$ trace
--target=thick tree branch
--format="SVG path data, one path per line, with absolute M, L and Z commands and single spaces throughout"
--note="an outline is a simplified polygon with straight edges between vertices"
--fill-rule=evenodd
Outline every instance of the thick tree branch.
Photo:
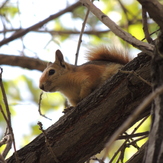
M 143 100 L 151 91 L 151 87 L 138 78 L 134 75 L 130 74 L 126 74 L 119 72 L 102 87 L 83 100 L 82 102 L 59 119 L 59 121 L 50 127 L 46 131 L 46 137 L 52 148 L 56 158 L 61 163 L 65 163 L 69 162 L 74 163 L 82 163 L 90 158 L 90 157 L 99 152 L 103 149 L 107 141 L 111 136 L 131 114 L 133 111 Z M 45 135 L 41 134 L 26 146 L 18 151 L 18 155 L 21 162 L 28 163 L 44 163 L 42 162 L 50 163 L 55 162 L 51 153 L 46 145 L 44 136 Z M 138 58 L 136 58 L 125 66 L 124 70 L 130 71 L 133 70 L 142 77 L 147 80 L 150 80 L 150 56 L 141 54 Z M 151 107 L 148 107 L 142 114 L 137 117 L 137 121 L 149 113 Z M 14 156 L 12 156 L 6 161 L 9 163 L 14 162 Z
M 146 12 L 147 10 L 150 16 L 160 27 L 163 33 L 163 6 L 159 1 L 155 0 L 137 0 L 143 7 L 144 8 L 146 9 Z
M 27 57 L 23 56 L 19 56 L 9 55 L 0 54 L 0 65 L 4 65 L 17 66 L 24 68 L 26 68 L 31 70 L 35 69 L 36 70 L 42 71 L 46 68 L 47 62 L 34 58 Z
M 143 52 L 147 52 L 148 54 L 152 54 L 153 52 L 153 45 L 143 42 L 137 39 L 131 35 L 127 32 L 123 30 L 114 22 L 106 15 L 100 10 L 89 0 L 80 0 L 81 3 L 88 8 L 89 8 L 90 11 L 101 21 L 116 35 L 125 41 L 137 48 L 143 51 Z
M 146 154 L 144 158 L 144 162 L 147 163 L 154 163 L 152 162 L 162 163 L 163 161 L 163 134 L 162 130 L 163 126 L 163 93 L 162 93 L 155 97 L 152 107 L 152 122 L 151 129 L 149 135 L 149 139 L 146 151 Z M 162 58 L 163 52 L 163 33 L 162 35 L 161 33 L 156 42 L 156 47 L 155 51 L 154 56 L 152 59 L 152 71 L 151 69 L 152 75 L 152 80 L 153 92 L 159 88 L 162 87 L 163 89 L 163 56 Z
M 29 32 L 33 30 L 37 29 L 41 27 L 48 22 L 59 17 L 60 16 L 66 13 L 66 12 L 70 12 L 71 11 L 77 7 L 80 6 L 80 2 L 76 2 L 76 3 L 59 12 L 50 16 L 47 18 L 32 26 L 22 30 L 16 32 L 11 36 L 9 38 L 5 39 L 0 42 L 0 46 L 1 46 L 10 42 L 18 38 L 23 36 Z

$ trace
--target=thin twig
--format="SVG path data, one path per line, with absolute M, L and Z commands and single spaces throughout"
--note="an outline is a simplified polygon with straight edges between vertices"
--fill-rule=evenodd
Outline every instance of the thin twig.
M 0 106 L 0 110 L 6 122 L 9 129 L 9 133 L 11 134 L 13 144 L 15 153 L 16 155 L 15 156 L 18 163 L 19 161 L 18 160 L 16 148 L 14 136 L 11 125 L 10 125 L 8 120 L 3 110 L 1 104 Z M 5 158 L 11 148 L 11 144 L 9 143 L 8 143 L 4 151 L 3 150 L 3 154 L 2 154 L 4 158 Z
M 6 0 L 0 7 L 0 11 L 7 3 L 8 1 L 9 3 L 9 0 Z
M 134 71 L 130 71 L 118 70 L 122 73 L 129 74 L 133 74 L 134 75 L 139 79 L 151 87 L 152 87 L 151 83 L 146 80 L 139 75 Z
M 82 27 L 79 38 L 77 48 L 75 61 L 75 65 L 77 65 L 78 58 L 80 47 L 82 41 L 82 37 L 84 32 L 84 30 L 88 17 L 90 11 L 88 7 L 84 21 L 82 25 Z
M 8 136 L 8 139 L 6 143 L 7 144 L 2 154 L 2 155 L 5 159 L 8 153 L 12 147 L 12 135 L 11 134 L 7 134 L 9 135 L 5 135 Z
M 104 161 L 102 161 L 102 160 L 95 157 L 96 158 L 92 158 L 91 160 L 98 161 L 100 163 L 104 163 Z
M 155 34 L 160 31 L 160 28 L 154 31 L 155 32 L 150 33 L 150 37 L 151 36 L 154 34 Z M 144 38 L 140 41 L 143 41 L 147 38 Z
M 41 108 L 41 103 L 43 94 L 43 90 L 40 94 L 39 103 L 38 104 L 38 108 L 39 114 L 43 117 L 47 119 L 51 120 L 53 120 L 49 118 L 43 114 L 42 115 Z
M 137 142 L 143 139 L 147 138 L 147 135 L 145 135 L 141 137 L 137 139 L 136 139 L 129 143 L 127 143 L 128 147 L 130 145 L 133 145 L 133 143 Z
M 5 158 L 10 150 L 12 145 L 12 138 L 11 134 L 7 134 L 9 135 L 4 136 L 0 142 L 0 147 L 5 144 L 7 144 L 5 148 L 2 153 L 2 157 Z M 1 109 L 1 105 L 0 107 L 0 111 L 3 111 Z
M 5 138 L 4 136 L 0 142 L 0 147 L 5 144 L 7 143 L 8 137 L 6 134 Z M 1 108 L 0 110 L 1 112 Z
M 3 84 L 2 80 L 2 76 L 3 70 L 4 69 L 0 68 L 1 72 L 0 73 L 0 85 L 2 93 L 2 94 L 4 101 L 6 109 L 7 115 L 7 117 L 3 111 L 2 107 L 0 104 L 0 108 L 3 115 L 6 121 L 9 131 L 10 135 L 11 133 L 13 145 L 15 153 L 15 158 L 17 162 L 18 163 L 19 163 L 18 153 L 17 153 L 15 140 L 13 131 L 11 123 L 11 117 L 10 110 L 8 104 L 7 98 Z
M 143 118 L 140 122 L 135 128 L 130 135 L 127 135 L 126 139 L 123 143 L 115 153 L 112 158 L 111 158 L 109 163 L 112 163 L 113 161 L 120 151 L 121 151 L 121 153 L 117 161 L 120 159 L 122 160 L 123 156 L 121 155 L 124 154 L 126 146 L 128 146 L 127 142 L 130 141 L 128 140 L 134 138 L 129 136 L 137 135 L 133 133 L 137 132 L 136 131 L 148 117 L 147 115 L 147 117 Z M 145 136 L 147 136 L 146 134 Z M 143 135 L 144 137 L 144 134 Z M 123 138 L 123 135 L 122 136 Z
M 148 28 L 147 17 L 147 13 L 144 7 L 142 5 L 142 17 L 143 29 L 145 36 L 145 37 L 148 42 L 153 44 L 153 41 L 151 37 L 150 36 Z
M 163 8 L 161 3 L 160 2 L 162 1 L 156 0 L 157 1 L 153 0 L 144 0 L 146 1 L 142 0 L 137 0 L 140 4 L 140 5 L 144 6 L 150 16 L 150 18 L 154 20 L 154 21 L 161 29 L 161 31 L 163 31 L 163 27 L 162 14 L 162 8 Z
M 109 149 L 113 142 L 117 139 L 120 134 L 124 132 L 137 117 L 153 100 L 155 98 L 160 94 L 163 93 L 163 86 L 158 87 L 155 91 L 154 91 L 147 96 L 144 100 L 129 117 L 118 129 L 112 136 L 109 140 L 107 144 L 106 145 L 106 152 L 103 158 L 104 161 L 107 156 L 107 154 L 109 150 Z
M 136 132 L 136 131 L 147 119 L 148 118 L 150 117 L 148 116 L 147 116 L 143 118 L 140 122 L 135 128 L 132 133 Z
M 123 135 L 119 136 L 117 140 L 126 139 L 130 139 L 136 137 L 144 136 L 145 134 L 145 136 L 149 134 L 149 131 L 145 131 L 145 132 L 138 133 L 126 135 Z
M 11 123 L 11 116 L 9 115 L 11 115 L 8 104 L 7 98 L 3 84 L 2 80 L 2 76 L 3 70 L 4 69 L 0 68 L 0 72 L 1 70 L 0 75 L 0 85 L 3 97 L 4 102 L 5 104 L 7 115 L 7 119 L 9 123 L 10 125 Z
M 128 14 L 129 13 L 134 17 L 135 17 L 124 5 L 121 0 L 118 0 L 119 3 L 122 9 L 127 20 L 127 27 L 126 25 L 127 29 L 126 27 L 127 31 L 129 27 L 129 22 L 130 22 Z M 133 19 L 134 21 L 134 18 Z
M 36 123 L 38 124 L 40 128 L 39 128 L 42 132 L 45 138 L 45 142 L 47 146 L 47 147 L 49 150 L 51 154 L 54 159 L 55 162 L 58 163 L 60 162 L 57 158 L 52 148 L 51 147 L 49 140 L 44 129 L 43 130 L 43 126 L 41 122 Z
M 135 139 L 132 138 L 128 139 L 128 140 L 125 145 L 127 147 L 129 147 L 128 143 L 130 143 L 134 141 L 134 140 Z M 132 144 L 134 148 L 135 147 L 136 149 L 140 149 L 138 145 L 137 146 L 136 142 Z M 128 135 L 127 132 L 126 135 Z M 133 130 L 133 132 L 134 132 L 134 131 Z

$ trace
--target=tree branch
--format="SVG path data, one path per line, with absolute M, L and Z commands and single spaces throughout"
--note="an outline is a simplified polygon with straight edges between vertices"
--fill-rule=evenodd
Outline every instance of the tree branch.
M 91 1 L 87 0 L 80 0 L 81 3 L 88 8 L 89 8 L 92 13 L 109 28 L 110 28 L 111 31 L 116 35 L 125 41 L 137 48 L 143 51 L 143 52 L 147 52 L 149 54 L 153 54 L 153 45 L 143 42 L 137 39 L 131 35 L 127 32 L 123 30 L 114 22 L 106 15 L 94 5 Z
M 45 30 L 42 29 L 38 30 L 32 30 L 30 31 L 41 33 L 49 33 L 53 35 L 68 35 L 72 34 L 75 35 L 79 35 L 80 33 L 80 31 L 65 30 Z M 89 30 L 82 32 L 85 34 L 94 35 L 98 35 L 110 32 L 109 28 L 108 30 L 100 30 L 102 31 L 94 30 Z M 24 29 L 6 29 L 8 30 L 3 31 L 5 30 L 0 31 L 0 33 L 9 32 L 14 32 L 19 31 Z
M 99 152 L 103 149 L 107 141 L 111 136 L 131 114 L 133 111 L 143 100 L 151 91 L 151 87 L 138 78 L 131 74 L 125 74 L 120 72 L 114 76 L 110 79 L 107 82 L 103 87 L 97 90 L 90 95 L 86 98 L 74 108 L 61 117 L 58 122 L 57 122 L 46 130 L 45 130 L 48 141 L 50 144 L 57 159 L 61 163 L 65 163 L 69 162 L 74 163 L 82 163 L 90 158 L 90 157 Z M 18 151 L 19 158 L 21 162 L 28 163 L 35 163 L 42 162 L 51 163 L 51 162 L 55 163 L 55 161 L 51 155 L 46 144 L 44 135 L 41 134 L 26 146 Z M 147 80 L 150 80 L 150 56 L 142 54 L 126 65 L 123 70 L 129 71 L 133 70 L 142 77 Z M 144 117 L 144 116 L 149 114 L 150 108 L 149 106 L 142 114 L 138 116 L 134 123 Z M 6 161 L 9 163 L 14 162 L 14 154 Z M 130 126 L 134 124 L 132 123 Z
M 27 57 L 23 56 L 19 56 L 9 55 L 0 54 L 0 65 L 4 65 L 17 66 L 24 68 L 30 69 L 33 70 L 33 69 L 37 70 L 42 71 L 46 68 L 47 62 L 34 58 Z
M 149 135 L 149 138 L 147 146 L 146 153 L 144 159 L 144 163 L 151 163 L 155 162 L 160 163 L 163 161 L 163 138 L 162 140 L 163 134 L 162 130 L 163 126 L 163 92 L 162 92 L 154 99 L 152 107 L 152 123 Z M 163 72 L 162 74 L 163 66 L 163 56 L 162 58 L 163 52 L 163 34 L 161 33 L 157 39 L 155 43 L 156 47 L 155 51 L 154 56 L 152 59 L 151 65 L 152 83 L 152 91 L 155 92 L 161 87 L 163 88 Z
M 145 152 L 146 146 L 147 148 L 147 143 L 145 143 L 133 156 L 125 163 L 143 163 L 143 159 Z
M 155 0 L 137 0 L 143 7 L 144 8 L 145 8 L 147 12 L 148 10 L 149 15 L 160 27 L 163 33 L 163 5 L 161 5 L 161 3 L 159 1 Z
M 37 29 L 41 27 L 48 22 L 59 17 L 60 16 L 66 13 L 66 12 L 70 12 L 71 11 L 77 7 L 80 6 L 80 2 L 76 2 L 76 3 L 59 12 L 50 16 L 47 18 L 32 26 L 22 30 L 16 32 L 11 36 L 9 38 L 5 39 L 0 42 L 0 46 L 1 46 L 14 40 L 25 35 L 26 34 L 31 31 Z

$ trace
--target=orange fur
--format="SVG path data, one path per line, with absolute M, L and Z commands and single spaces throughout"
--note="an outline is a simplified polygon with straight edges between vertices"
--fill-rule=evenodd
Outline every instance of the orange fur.
M 90 48 L 86 57 L 89 61 L 108 61 L 121 64 L 125 64 L 129 62 L 130 60 L 129 56 L 126 54 L 124 50 L 121 50 L 114 47 L 98 46 L 100 47 L 96 47 Z
M 56 59 L 54 63 L 48 64 L 47 68 L 44 71 L 40 79 L 40 83 L 39 87 L 43 90 L 48 92 L 52 92 L 59 91 L 65 95 L 73 106 L 77 105 L 81 100 L 87 96 L 96 89 L 102 85 L 105 81 L 116 73 L 118 72 L 119 68 L 120 68 L 130 60 L 128 56 L 124 54 L 123 54 L 118 50 L 115 48 L 106 48 L 105 46 L 101 46 L 97 48 L 90 49 L 88 55 L 87 53 L 87 57 L 90 62 L 88 62 L 80 66 L 78 66 L 72 65 L 64 61 L 62 53 L 58 50 L 56 52 Z

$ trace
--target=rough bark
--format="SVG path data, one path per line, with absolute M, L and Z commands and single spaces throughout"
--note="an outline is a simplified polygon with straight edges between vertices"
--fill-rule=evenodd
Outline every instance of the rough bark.
M 106 83 L 103 87 L 96 91 L 86 98 L 74 108 L 67 113 L 59 119 L 59 121 L 54 124 L 45 131 L 49 142 L 51 146 L 49 148 L 45 142 L 45 138 L 43 134 L 41 134 L 37 137 L 29 144 L 18 151 L 18 154 L 20 162 L 29 163 L 44 163 L 42 162 L 51 163 L 69 163 L 67 162 L 76 163 L 82 163 L 95 154 L 101 151 L 104 147 L 107 141 L 111 136 L 121 125 L 126 119 L 151 91 L 151 87 L 150 87 L 145 83 L 132 74 L 126 74 L 119 72 L 115 76 Z M 125 70 L 133 70 L 146 80 L 150 80 L 150 57 L 143 54 L 136 58 L 124 67 Z M 136 121 L 141 119 L 145 115 L 149 114 L 150 106 L 137 118 Z M 14 155 L 7 160 L 8 163 L 14 163 L 15 159 Z M 51 154 L 50 149 L 54 151 Z
M 148 146 L 147 146 L 146 150 L 145 163 L 151 163 L 155 162 L 158 163 L 162 163 L 163 161 L 163 131 L 162 133 L 163 125 L 163 94 L 159 94 L 154 100 L 153 106 L 152 109 L 153 114 L 151 130 L 149 136 Z M 163 52 L 163 46 L 162 48 L 163 42 L 163 35 L 160 35 L 158 39 L 158 41 L 156 41 L 156 47 L 154 56 L 152 60 L 152 74 L 153 90 L 154 90 L 158 87 L 163 85 L 163 60 L 162 56 Z

